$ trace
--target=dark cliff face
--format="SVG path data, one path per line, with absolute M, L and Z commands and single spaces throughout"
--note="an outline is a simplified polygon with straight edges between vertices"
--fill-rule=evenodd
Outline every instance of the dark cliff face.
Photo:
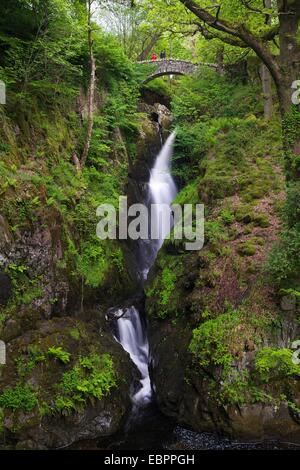
M 0 246 L 1 258 L 5 266 L 15 266 L 16 273 L 10 269 L 0 273 L 0 295 L 1 311 L 6 315 L 1 319 L 0 338 L 5 342 L 7 362 L 0 370 L 1 434 L 3 438 L 0 447 L 37 448 L 57 448 L 67 446 L 78 440 L 94 438 L 113 434 L 121 427 L 131 407 L 129 393 L 134 374 L 133 366 L 128 356 L 114 340 L 104 318 L 106 306 L 113 302 L 106 292 L 117 292 L 120 297 L 126 296 L 126 288 L 122 289 L 117 271 L 112 270 L 105 282 L 107 287 L 101 290 L 87 286 L 84 293 L 84 309 L 81 313 L 81 286 L 72 275 L 70 266 L 58 266 L 64 258 L 66 247 L 63 229 L 64 222 L 58 213 L 45 207 L 40 219 L 25 230 L 11 233 L 5 219 L 1 217 Z M 73 400 L 63 384 L 65 375 L 77 370 L 81 358 L 104 357 L 108 355 L 111 361 L 114 378 L 111 382 L 111 389 L 103 392 L 103 397 L 78 396 L 79 401 Z M 15 305 L 16 294 L 23 284 L 18 284 L 19 278 L 28 284 L 28 297 Z M 66 353 L 68 359 L 66 363 L 60 358 L 60 350 Z M 48 354 L 52 347 L 58 355 L 55 359 Z M 82 381 L 86 371 L 81 367 Z M 26 267 L 26 279 L 22 266 Z M 40 358 L 36 359 L 36 351 Z

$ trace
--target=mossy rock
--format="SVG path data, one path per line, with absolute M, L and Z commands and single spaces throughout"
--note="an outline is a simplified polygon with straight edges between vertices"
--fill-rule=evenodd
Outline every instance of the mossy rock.
M 250 241 L 246 241 L 240 243 L 237 250 L 240 255 L 243 256 L 252 256 L 256 254 L 257 249 L 254 243 Z
M 267 228 L 269 225 L 269 219 L 267 214 L 260 212 L 255 212 L 255 208 L 251 205 L 241 205 L 236 211 L 235 215 L 238 222 L 243 222 L 241 223 L 248 224 L 253 223 L 254 226 L 258 226 L 263 228 Z
M 0 379 L 1 390 L 0 403 L 3 413 L 3 437 L 9 442 L 9 435 L 15 443 L 33 439 L 34 448 L 50 448 L 68 445 L 85 434 L 87 438 L 95 438 L 111 434 L 117 431 L 130 407 L 129 392 L 133 376 L 129 357 L 114 340 L 100 312 L 95 311 L 90 313 L 90 319 L 88 323 L 83 320 L 63 317 L 50 320 L 37 322 L 34 329 L 29 330 L 9 342 L 7 349 L 7 363 L 2 369 Z

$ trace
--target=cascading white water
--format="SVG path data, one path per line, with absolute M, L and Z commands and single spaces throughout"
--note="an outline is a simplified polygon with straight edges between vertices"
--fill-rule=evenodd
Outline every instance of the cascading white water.
M 140 315 L 137 309 L 133 305 L 129 308 L 124 310 L 119 310 L 118 313 L 122 315 L 117 322 L 118 334 L 118 339 L 125 351 L 128 352 L 133 362 L 137 367 L 141 375 L 140 383 L 141 387 L 132 397 L 133 402 L 136 404 L 147 404 L 151 399 L 152 392 L 148 368 L 149 348 L 146 332 L 142 325 Z
M 165 238 L 167 236 L 172 225 L 172 216 L 169 208 L 177 193 L 177 189 L 174 181 L 170 173 L 171 163 L 171 158 L 176 134 L 174 131 L 168 138 L 165 144 L 158 155 L 151 173 L 149 184 L 151 202 L 153 205 L 151 225 L 154 227 L 159 235 L 158 241 L 152 240 L 156 246 L 156 250 L 155 257 Z M 167 213 L 163 209 L 164 205 L 168 207 Z M 169 220 L 165 220 L 166 216 Z
M 147 256 L 141 256 L 143 263 L 142 269 L 144 280 L 146 280 L 148 272 L 154 261 L 158 251 L 167 235 L 169 230 L 172 225 L 172 218 L 171 211 L 163 212 L 159 211 L 162 204 L 170 206 L 177 193 L 176 186 L 170 172 L 173 147 L 176 135 L 174 131 L 168 138 L 157 157 L 151 173 L 149 184 L 149 195 L 150 203 L 155 205 L 152 214 L 151 225 L 155 224 L 159 234 L 159 238 L 150 240 L 151 250 L 147 250 Z M 146 404 L 151 401 L 152 392 L 148 368 L 149 360 L 149 347 L 146 332 L 143 326 L 138 310 L 132 305 L 130 308 L 120 309 L 115 313 L 117 319 L 117 339 L 128 353 L 140 372 L 141 376 L 140 383 L 140 388 L 132 397 L 133 403 L 138 406 Z M 169 218 L 168 223 L 162 219 L 161 214 Z M 143 243 L 140 243 L 140 249 L 143 250 Z M 145 240 L 144 243 L 150 243 Z

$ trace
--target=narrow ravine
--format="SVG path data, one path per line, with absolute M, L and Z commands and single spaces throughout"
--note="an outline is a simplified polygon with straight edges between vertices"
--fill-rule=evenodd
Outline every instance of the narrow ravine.
M 155 260 L 158 251 L 162 245 L 164 239 L 167 235 L 169 229 L 172 225 L 172 216 L 170 206 L 177 193 L 176 186 L 171 174 L 171 161 L 176 135 L 174 131 L 168 138 L 164 144 L 156 159 L 150 175 L 150 179 L 148 187 L 148 202 L 148 208 L 152 207 L 149 233 L 155 233 L 155 238 L 147 240 L 141 240 L 139 247 L 139 264 L 143 281 L 145 283 L 149 271 Z M 151 401 L 153 393 L 151 385 L 148 367 L 149 365 L 149 348 L 147 336 L 146 323 L 141 317 L 141 313 L 134 305 L 121 309 L 117 309 L 112 313 L 116 319 L 116 338 L 129 354 L 132 360 L 139 370 L 141 376 L 139 389 L 134 391 L 131 398 L 135 407 L 140 407 L 147 404 Z M 166 224 L 166 217 L 169 219 Z

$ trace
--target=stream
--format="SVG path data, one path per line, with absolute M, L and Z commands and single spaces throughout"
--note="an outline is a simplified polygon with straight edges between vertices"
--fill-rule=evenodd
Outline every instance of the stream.
M 152 206 L 150 225 L 150 232 L 156 234 L 155 238 L 149 238 L 149 240 L 140 240 L 139 247 L 139 254 L 140 276 L 145 283 L 148 273 L 155 260 L 158 251 L 162 245 L 170 227 L 172 226 L 172 216 L 170 206 L 176 196 L 177 192 L 176 186 L 170 172 L 171 166 L 171 160 L 175 138 L 175 131 L 168 138 L 163 146 L 156 159 L 154 166 L 151 171 L 148 189 L 148 209 Z M 116 313 L 112 312 L 117 319 L 116 332 L 116 338 L 128 353 L 139 371 L 141 376 L 139 389 L 132 394 L 132 400 L 134 407 L 135 413 L 137 413 L 137 409 L 151 402 L 153 394 L 148 370 L 149 362 L 149 348 L 146 327 L 146 322 L 141 317 L 140 313 L 134 305 L 124 309 L 117 309 Z M 166 224 L 166 215 L 169 219 Z M 164 206 L 165 211 L 161 211 Z

